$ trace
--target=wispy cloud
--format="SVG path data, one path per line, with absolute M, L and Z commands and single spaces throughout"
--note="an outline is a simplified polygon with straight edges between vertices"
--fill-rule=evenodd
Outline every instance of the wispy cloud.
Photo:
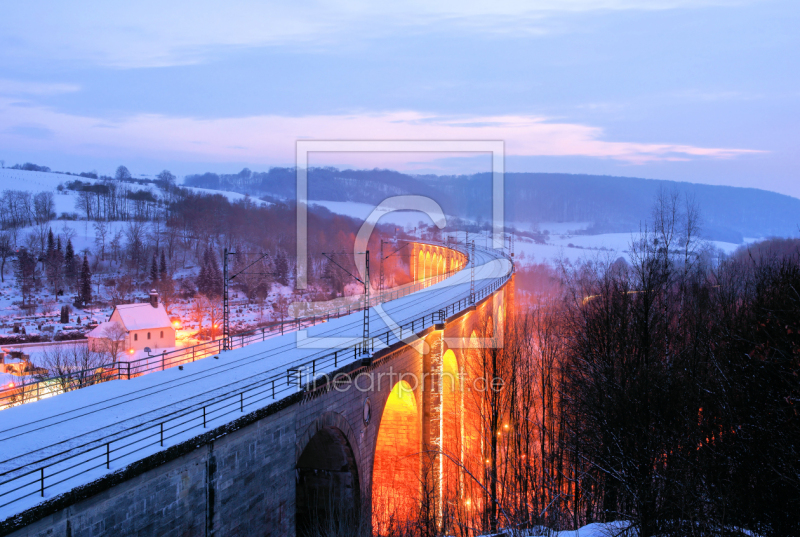
M 43 107 L 21 110 L 10 105 L 11 101 L 0 99 L 0 145 L 22 151 L 38 150 L 61 151 L 77 154 L 127 157 L 134 154 L 147 154 L 155 158 L 182 160 L 262 163 L 266 165 L 293 162 L 296 139 L 357 139 L 504 140 L 507 154 L 522 156 L 580 156 L 610 159 L 634 164 L 658 161 L 702 159 L 726 159 L 759 152 L 751 149 L 708 147 L 669 143 L 658 144 L 606 140 L 602 129 L 587 125 L 552 121 L 545 117 L 527 116 L 449 117 L 410 111 L 351 115 L 324 115 L 293 117 L 272 115 L 215 119 L 202 119 L 146 114 L 136 115 L 113 122 L 96 118 L 67 114 Z M 387 154 L 374 157 L 363 165 L 395 166 L 408 156 Z M 46 140 L 29 136 L 30 124 L 51 133 Z M 441 153 L 420 157 L 431 161 L 442 157 Z M 344 161 L 353 162 L 352 155 L 347 155 Z
M 42 57 L 92 62 L 101 65 L 124 68 L 169 66 L 202 62 L 228 47 L 251 47 L 275 45 L 327 45 L 383 35 L 401 35 L 416 26 L 439 26 L 479 32 L 540 34 L 549 31 L 545 19 L 554 14 L 600 11 L 688 9 L 709 6 L 727 6 L 756 1 L 732 0 L 512 0 L 488 2 L 479 0 L 430 2 L 422 0 L 402 2 L 369 2 L 365 0 L 344 0 L 291 3 L 263 2 L 259 0 L 232 0 L 222 3 L 209 0 L 176 1 L 146 0 L 124 3 L 97 1 L 55 3 L 33 0 L 6 9 L 0 20 L 0 33 L 12 46 L 3 47 L 6 55 L 18 57 Z
M 39 96 L 52 95 L 79 91 L 80 87 L 74 84 L 56 83 L 46 83 L 4 79 L 0 79 L 0 95 L 34 95 Z

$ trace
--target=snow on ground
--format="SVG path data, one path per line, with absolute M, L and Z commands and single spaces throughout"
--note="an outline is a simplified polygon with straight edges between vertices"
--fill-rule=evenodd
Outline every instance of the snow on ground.
M 0 190 L 16 190 L 27 191 L 34 195 L 45 191 L 54 193 L 54 211 L 58 217 L 63 213 L 76 213 L 75 204 L 77 193 L 65 190 L 60 193 L 57 189 L 58 185 L 72 180 L 79 179 L 83 181 L 91 181 L 93 180 L 68 175 L 49 172 L 39 172 L 1 168 L 0 173 Z
M 578 231 L 585 230 L 592 226 L 593 222 L 587 221 L 585 222 L 541 222 L 537 223 L 523 222 L 517 222 L 509 223 L 508 226 L 522 231 L 539 231 L 543 232 L 547 231 L 552 234 L 572 234 Z
M 546 244 L 539 244 L 530 239 L 522 237 L 515 238 L 515 258 L 522 263 L 540 263 L 545 262 L 554 263 L 561 259 L 574 263 L 582 260 L 601 259 L 609 258 L 613 261 L 621 256 L 630 262 L 630 244 L 637 237 L 639 233 L 608 233 L 595 235 L 550 234 Z M 708 241 L 709 245 L 727 254 L 733 252 L 742 245 L 718 241 Z
M 610 257 L 612 261 L 620 257 L 630 260 L 630 243 L 639 233 L 609 233 L 593 235 L 577 234 L 591 226 L 593 222 L 545 222 L 534 225 L 527 223 L 515 223 L 508 226 L 527 231 L 549 231 L 546 244 L 539 244 L 528 238 L 516 236 L 515 241 L 516 260 L 525 263 L 556 263 L 562 259 L 573 263 L 583 260 Z M 375 209 L 373 205 L 355 202 L 315 201 L 311 205 L 318 205 L 326 208 L 332 212 L 363 220 Z M 411 211 L 392 212 L 381 219 L 380 223 L 394 223 L 408 230 L 419 226 L 420 221 L 430 225 L 429 219 L 421 213 Z M 742 245 L 717 241 L 709 241 L 710 245 L 729 255 Z M 478 246 L 488 246 L 490 242 L 488 232 L 472 236 Z M 745 239 L 750 242 L 755 239 Z
M 547 532 L 543 532 L 535 531 L 529 534 L 528 537 L 613 537 L 617 536 L 622 537 L 635 537 L 639 533 L 634 529 L 628 530 L 630 523 L 626 521 L 616 521 L 608 523 L 594 523 L 586 525 L 576 530 L 570 530 Z
M 345 349 L 361 341 L 362 313 L 354 313 L 307 329 L 223 353 L 217 358 L 207 358 L 183 365 L 183 370 L 174 368 L 128 380 L 111 381 L 5 410 L 0 428 L 0 472 L 5 473 L 3 481 L 18 475 L 22 481 L 10 481 L 0 486 L 1 504 L 12 498 L 2 495 L 23 484 L 20 493 L 30 494 L 23 499 L 0 508 L 0 520 L 81 484 L 85 484 L 163 449 L 154 435 L 161 422 L 166 422 L 164 448 L 186 440 L 242 416 L 237 405 L 230 415 L 223 412 L 227 405 L 239 402 L 238 393 L 248 388 L 255 394 L 248 402 L 247 395 L 242 401 L 244 413 L 271 404 L 268 379 L 278 378 L 278 400 L 297 389 L 286 386 L 287 368 L 330 354 L 335 348 Z M 373 333 L 377 333 L 439 310 L 469 294 L 470 270 L 463 270 L 455 275 L 427 288 L 370 309 L 370 323 Z M 510 264 L 495 253 L 477 250 L 476 255 L 476 290 L 480 289 L 509 272 Z M 53 483 L 59 478 L 65 481 L 46 488 L 44 499 L 39 496 L 39 477 L 37 461 L 50 456 L 57 457 L 46 470 Z M 98 447 L 81 448 L 85 463 L 69 470 L 76 463 L 76 459 L 62 460 L 59 454 L 98 441 Z M 321 361 L 315 368 L 315 374 L 334 371 L 334 363 Z M 112 460 L 110 471 L 105 468 L 106 443 L 111 440 Z M 339 368 L 354 357 L 351 349 L 339 356 Z M 381 349 L 384 343 L 375 343 L 374 351 Z M 202 427 L 208 409 L 207 428 Z M 411 336 L 407 330 L 402 337 Z
M 229 191 L 210 189 L 195 187 L 188 187 L 181 184 L 181 188 L 185 188 L 192 192 L 209 195 L 222 195 L 228 199 L 232 203 L 244 199 L 249 196 L 243 194 Z M 253 197 L 249 197 L 252 202 L 264 206 L 269 206 L 273 203 Z

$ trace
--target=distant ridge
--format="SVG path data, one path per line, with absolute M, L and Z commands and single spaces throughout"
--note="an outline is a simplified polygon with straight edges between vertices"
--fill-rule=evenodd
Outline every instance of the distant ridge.
M 594 222 L 588 233 L 622 232 L 639 230 L 640 223 L 648 220 L 653 201 L 660 189 L 677 190 L 694 198 L 701 208 L 706 238 L 741 244 L 743 237 L 798 236 L 800 223 L 800 199 L 764 190 L 628 177 L 553 173 L 505 173 L 505 209 L 507 222 L 534 224 L 541 222 Z M 438 202 L 448 214 L 486 222 L 491 218 L 491 173 L 453 176 L 412 175 L 384 169 L 364 170 L 341 170 L 334 168 L 313 168 L 308 171 L 310 200 L 349 201 L 376 204 L 390 196 L 409 194 L 429 196 Z M 295 199 L 295 170 L 291 168 L 273 168 L 266 172 L 253 172 L 247 169 L 237 174 L 216 174 L 190 175 L 185 178 L 185 185 L 236 191 L 258 196 L 267 195 Z

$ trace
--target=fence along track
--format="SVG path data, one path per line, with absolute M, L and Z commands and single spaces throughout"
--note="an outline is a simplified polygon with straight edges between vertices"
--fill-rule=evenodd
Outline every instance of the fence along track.
M 73 371 L 66 377 L 58 376 L 36 379 L 0 389 L 0 410 L 32 402 L 96 384 L 113 380 L 131 379 L 151 372 L 164 370 L 221 353 L 225 344 L 222 338 L 183 348 L 151 355 L 137 360 L 109 362 L 92 368 Z M 365 309 L 363 296 L 354 302 L 350 306 L 327 310 L 315 315 L 276 322 L 271 325 L 243 332 L 230 336 L 230 350 L 236 349 L 269 338 L 311 327 Z M 443 274 L 386 291 L 370 298 L 369 307 L 400 298 L 435 284 L 455 274 L 456 269 Z
M 194 395 L 190 398 L 209 396 L 187 408 L 179 409 L 76 445 L 59 447 L 55 444 L 34 450 L 17 459 L 26 461 L 16 467 L 0 472 L 0 518 L 34 505 L 47 496 L 56 495 L 175 444 L 230 421 L 232 417 L 270 404 L 302 389 L 303 373 L 315 380 L 318 374 L 328 373 L 359 357 L 365 350 L 360 342 L 354 345 L 318 356 L 299 363 L 287 364 L 267 372 L 267 376 L 213 395 L 209 392 Z M 470 307 L 470 297 L 463 298 L 398 325 L 400 333 L 387 329 L 371 337 L 366 350 L 395 344 Z M 476 303 L 496 291 L 509 280 L 513 273 L 513 269 L 476 290 Z M 234 336 L 235 349 L 265 339 L 265 332 L 258 330 Z M 412 287 L 416 290 L 428 287 L 450 275 L 446 274 Z M 220 351 L 221 339 L 204 350 L 206 356 Z M 181 364 L 174 360 L 168 361 L 164 358 L 164 369 Z M 0 463 L 5 466 L 14 461 L 7 460 Z M 199 359 L 196 348 L 192 353 Z M 408 290 L 402 297 L 415 291 Z M 118 370 L 116 378 L 122 377 Z

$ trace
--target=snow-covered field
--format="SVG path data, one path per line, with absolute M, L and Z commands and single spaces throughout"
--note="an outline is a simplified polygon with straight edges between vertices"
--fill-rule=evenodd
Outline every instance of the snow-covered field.
M 583 260 L 602 259 L 609 258 L 613 261 L 621 256 L 630 262 L 630 245 L 639 233 L 612 233 L 593 235 L 588 235 L 569 233 L 557 233 L 550 231 L 545 244 L 537 243 L 531 239 L 524 237 L 516 236 L 514 244 L 515 256 L 516 261 L 524 264 L 531 263 L 556 263 L 563 260 L 573 263 Z M 729 255 L 742 245 L 718 241 L 707 241 L 708 245 Z M 488 234 L 484 233 L 474 237 L 477 244 L 484 245 L 489 244 Z M 745 239 L 745 243 L 752 242 L 759 239 Z
M 0 190 L 16 190 L 27 191 L 34 195 L 40 192 L 52 192 L 54 196 L 54 211 L 58 217 L 63 213 L 73 213 L 78 212 L 75 207 L 77 196 L 76 192 L 64 190 L 60 193 L 57 189 L 58 185 L 73 180 L 91 181 L 93 180 L 63 174 L 17 170 L 2 168 L 0 172 Z
M 218 190 L 193 187 L 188 187 L 181 185 L 182 188 L 186 188 L 192 192 L 200 194 L 213 195 L 224 195 L 231 203 L 242 200 L 248 197 L 244 194 L 234 192 Z M 252 197 L 248 198 L 257 205 L 268 206 L 272 205 L 272 203 Z

